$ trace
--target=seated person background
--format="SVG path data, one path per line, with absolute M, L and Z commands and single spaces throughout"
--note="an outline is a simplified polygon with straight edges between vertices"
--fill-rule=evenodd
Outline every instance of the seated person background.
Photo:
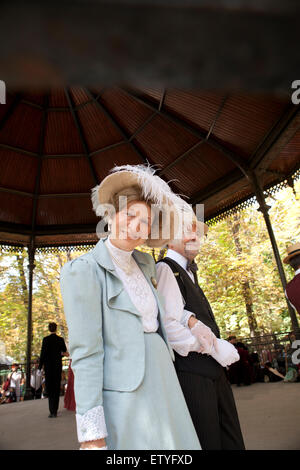
M 264 381 L 267 382 L 275 382 L 280 381 L 284 379 L 284 375 L 283 375 L 276 369 L 272 367 L 272 363 L 271 362 L 267 362 L 265 363 L 264 372 Z

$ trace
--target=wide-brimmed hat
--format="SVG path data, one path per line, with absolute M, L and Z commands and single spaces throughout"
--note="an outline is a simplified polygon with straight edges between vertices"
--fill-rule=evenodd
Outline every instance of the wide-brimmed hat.
M 296 243 L 287 247 L 287 250 L 288 256 L 285 257 L 283 261 L 286 264 L 288 264 L 291 258 L 296 257 L 294 256 L 300 255 L 300 242 Z
M 146 243 L 149 247 L 160 247 L 179 234 L 181 217 L 183 212 L 187 212 L 192 210 L 186 202 L 179 196 L 173 192 L 167 183 L 154 173 L 157 171 L 149 165 L 124 165 L 114 167 L 106 178 L 98 185 L 92 189 L 92 202 L 95 213 L 99 216 L 103 216 L 105 207 L 110 204 L 114 207 L 114 196 L 126 188 L 137 186 L 141 189 L 141 193 L 146 201 L 154 205 L 157 210 L 160 210 L 158 218 L 158 226 L 154 238 L 151 230 L 150 235 Z M 168 236 L 164 236 L 167 232 Z

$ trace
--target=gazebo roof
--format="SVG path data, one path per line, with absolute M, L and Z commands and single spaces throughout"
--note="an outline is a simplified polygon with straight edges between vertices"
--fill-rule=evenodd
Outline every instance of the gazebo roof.
M 175 89 L 158 90 L 116 86 L 111 88 L 83 88 L 75 87 L 45 91 L 7 92 L 7 103 L 0 107 L 0 244 L 29 245 L 31 234 L 35 234 L 35 246 L 93 243 L 98 240 L 95 231 L 98 219 L 92 210 L 91 199 L 91 188 L 100 183 L 114 165 L 148 163 L 158 166 L 160 176 L 171 183 L 173 190 L 186 196 L 189 203 L 203 203 L 205 208 L 205 220 L 212 221 L 253 198 L 254 190 L 247 175 L 255 171 L 263 188 L 267 190 L 279 184 L 292 183 L 292 177 L 299 177 L 300 159 L 300 118 L 298 107 L 292 104 L 290 95 L 208 91 L 186 91 Z

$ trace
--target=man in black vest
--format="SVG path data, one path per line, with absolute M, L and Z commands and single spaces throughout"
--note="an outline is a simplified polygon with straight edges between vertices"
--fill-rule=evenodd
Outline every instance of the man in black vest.
M 244 450 L 245 448 L 234 399 L 230 385 L 226 377 L 223 365 L 227 365 L 239 359 L 235 350 L 231 359 L 226 358 L 218 362 L 212 357 L 214 351 L 218 350 L 217 344 L 224 344 L 226 349 L 236 349 L 220 338 L 220 333 L 211 308 L 203 292 L 198 283 L 197 274 L 197 266 L 193 259 L 199 253 L 200 243 L 198 231 L 200 222 L 195 222 L 189 232 L 185 232 L 182 240 L 175 240 L 168 244 L 168 250 L 165 257 L 157 263 L 157 286 L 165 301 L 165 314 L 164 322 L 170 343 L 174 350 L 176 371 L 201 445 L 204 450 Z
M 57 412 L 59 404 L 60 389 L 62 368 L 62 356 L 67 356 L 69 355 L 63 338 L 56 335 L 57 327 L 56 323 L 49 323 L 49 327 L 50 335 L 43 338 L 39 364 L 39 371 L 44 367 L 45 373 L 45 382 L 49 403 L 49 409 L 50 413 L 49 418 L 57 417 Z

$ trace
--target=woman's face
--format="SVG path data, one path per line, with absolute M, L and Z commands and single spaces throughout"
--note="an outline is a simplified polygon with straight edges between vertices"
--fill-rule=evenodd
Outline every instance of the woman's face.
M 151 207 L 146 202 L 140 201 L 130 201 L 126 207 L 118 212 L 112 220 L 111 233 L 110 239 L 118 240 L 119 247 L 126 250 L 131 250 L 145 242 L 149 237 L 152 222 L 151 213 Z

